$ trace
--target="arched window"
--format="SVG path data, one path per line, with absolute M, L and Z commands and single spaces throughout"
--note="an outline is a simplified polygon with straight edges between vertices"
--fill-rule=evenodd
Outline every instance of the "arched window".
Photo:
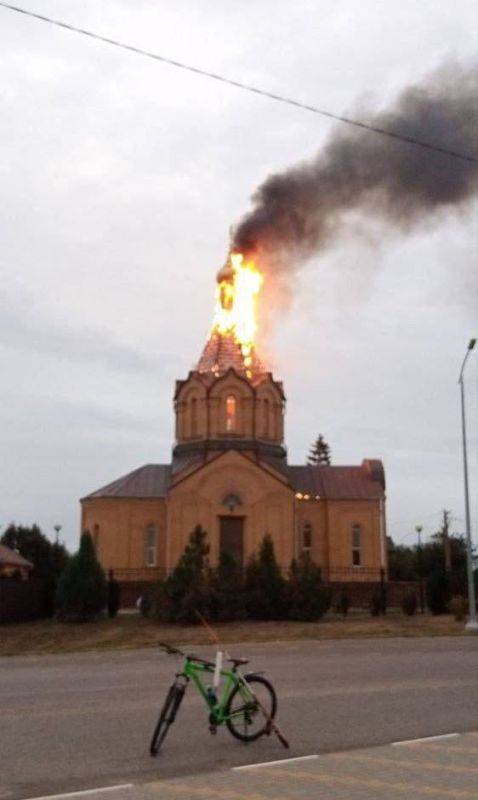
M 362 546 L 362 534 L 361 525 L 355 522 L 352 526 L 352 566 L 361 566 L 362 560 L 361 548 Z
M 236 399 L 233 395 L 229 395 L 226 399 L 226 429 L 228 432 L 232 432 L 236 430 Z
M 145 558 L 146 566 L 151 567 L 156 566 L 157 550 L 157 545 L 156 526 L 151 522 L 147 527 L 145 541 Z
M 310 522 L 305 522 L 303 526 L 302 533 L 302 549 L 305 551 L 309 551 L 312 546 L 312 526 Z
M 191 401 L 191 416 L 190 418 L 191 424 L 190 428 L 191 432 L 191 436 L 197 436 L 198 428 L 198 416 L 197 418 L 198 413 L 197 409 L 198 401 L 194 396 Z
M 263 399 L 263 433 L 264 438 L 269 438 L 270 434 L 270 403 L 268 399 Z

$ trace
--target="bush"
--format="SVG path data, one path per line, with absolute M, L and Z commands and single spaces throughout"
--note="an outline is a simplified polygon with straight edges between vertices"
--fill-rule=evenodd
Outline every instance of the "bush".
M 79 551 L 70 559 L 59 580 L 56 595 L 56 603 L 57 613 L 60 618 L 67 621 L 88 621 L 97 617 L 106 605 L 107 589 L 105 575 L 97 559 L 92 540 L 89 532 L 84 532 L 81 537 Z
M 244 579 L 242 569 L 237 563 L 232 554 L 225 551 L 220 554 L 218 568 L 210 578 L 211 604 L 211 618 L 218 621 L 229 621 L 246 619 L 246 607 L 244 595 Z
M 464 621 L 466 617 L 468 608 L 468 604 L 463 596 L 458 595 L 451 598 L 450 605 L 450 610 L 454 617 L 456 621 Z
M 55 598 L 59 578 L 70 558 L 69 554 L 64 546 L 58 542 L 51 543 L 46 536 L 37 525 L 27 526 L 17 525 L 11 523 L 0 538 L 0 542 L 19 552 L 25 558 L 35 564 L 30 577 L 41 577 L 45 584 L 46 600 L 45 615 L 51 617 L 55 611 Z
M 290 576 L 288 584 L 288 599 L 289 611 L 288 615 L 290 619 L 306 621 L 315 621 L 319 619 L 329 610 L 331 602 L 331 594 L 329 589 L 321 583 L 321 569 L 312 562 L 308 554 L 303 554 L 296 563 L 295 559 L 291 565 Z
M 347 616 L 350 605 L 350 600 L 347 594 L 343 590 L 339 596 L 335 608 L 336 612 L 340 614 L 345 618 Z
M 418 603 L 416 594 L 411 593 L 404 596 L 402 600 L 401 606 L 404 614 L 408 616 L 412 616 L 416 614 Z
M 260 549 L 258 558 L 254 557 L 250 560 L 246 570 L 245 590 L 247 614 L 250 618 L 260 620 L 273 620 L 282 619 L 287 616 L 287 604 L 286 583 L 276 562 L 273 542 L 270 536 L 266 535 L 263 539 Z
M 427 603 L 431 612 L 435 615 L 447 613 L 450 601 L 450 593 L 449 580 L 447 574 L 442 570 L 435 570 L 428 578 L 426 588 Z
M 151 600 L 154 614 L 162 621 L 171 622 L 198 623 L 195 609 L 205 616 L 210 616 L 211 603 L 210 576 L 208 565 L 209 546 L 206 542 L 207 534 L 198 524 L 191 534 L 189 542 L 172 574 L 165 580 L 158 584 Z

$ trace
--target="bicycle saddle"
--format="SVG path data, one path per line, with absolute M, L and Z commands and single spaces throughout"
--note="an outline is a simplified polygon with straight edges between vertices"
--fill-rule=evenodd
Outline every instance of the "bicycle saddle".
M 233 663 L 235 669 L 236 667 L 249 663 L 249 659 L 241 658 L 231 658 L 227 659 L 229 662 Z

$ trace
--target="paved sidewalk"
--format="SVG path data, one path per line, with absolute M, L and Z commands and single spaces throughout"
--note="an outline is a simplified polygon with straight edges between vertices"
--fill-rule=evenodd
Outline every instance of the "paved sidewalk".
M 160 781 L 119 791 L 114 800 L 218 800 L 327 800 L 403 800 L 407 798 L 437 800 L 478 800 L 478 732 L 446 737 L 438 737 L 361 750 L 355 750 L 308 758 L 238 768 L 207 775 Z
M 183 799 L 208 800 L 214 798 L 225 800 L 268 800 L 273 797 L 279 800 L 311 800 L 320 797 L 320 800 L 372 800 L 379 797 L 394 800 L 412 797 L 442 800 L 478 800 L 478 732 L 447 738 L 432 739 L 364 750 L 357 750 L 252 768 L 244 768 L 194 778 L 159 782 L 142 787 L 149 796 L 163 800 Z

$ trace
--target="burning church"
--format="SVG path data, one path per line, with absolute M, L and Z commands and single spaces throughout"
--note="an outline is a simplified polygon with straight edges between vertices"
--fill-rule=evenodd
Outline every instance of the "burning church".
M 152 580 L 174 568 L 196 524 L 208 532 L 212 564 L 216 564 L 221 551 L 229 551 L 243 565 L 258 548 L 265 534 L 272 536 L 278 561 L 284 569 L 305 550 L 329 581 L 376 581 L 381 573 L 386 575 L 385 480 L 381 461 L 365 458 L 359 466 L 290 466 L 284 443 L 285 394 L 282 386 L 256 352 L 256 309 L 259 296 L 271 284 L 288 289 L 291 275 L 312 256 L 336 242 L 354 214 L 366 225 L 372 220 L 383 225 L 383 231 L 403 233 L 469 205 L 478 192 L 478 159 L 475 154 L 476 125 L 472 114 L 478 85 L 477 67 L 450 64 L 403 91 L 390 107 L 366 115 L 367 124 L 355 123 L 333 129 L 329 139 L 313 158 L 266 177 L 252 195 L 252 207 L 233 230 L 230 257 L 217 277 L 215 317 L 209 338 L 195 369 L 175 386 L 176 439 L 170 464 L 146 464 L 82 499 L 82 529 L 91 531 L 102 565 L 124 580 Z
M 321 568 L 324 578 L 331 581 L 378 581 L 381 569 L 386 570 L 385 535 L 385 478 L 381 461 L 367 458 L 358 466 L 290 466 L 284 442 L 285 392 L 281 381 L 276 379 L 259 357 L 255 345 L 257 300 L 264 278 L 252 259 L 233 252 L 217 277 L 215 314 L 210 334 L 197 365 L 184 380 L 177 380 L 174 397 L 176 436 L 170 464 L 147 464 L 82 498 L 82 529 L 91 532 L 101 564 L 123 581 L 151 581 L 168 573 L 176 564 L 196 524 L 207 530 L 212 565 L 216 564 L 221 550 L 229 551 L 243 565 L 256 552 L 265 534 L 272 536 L 278 562 L 284 569 L 305 550 Z

